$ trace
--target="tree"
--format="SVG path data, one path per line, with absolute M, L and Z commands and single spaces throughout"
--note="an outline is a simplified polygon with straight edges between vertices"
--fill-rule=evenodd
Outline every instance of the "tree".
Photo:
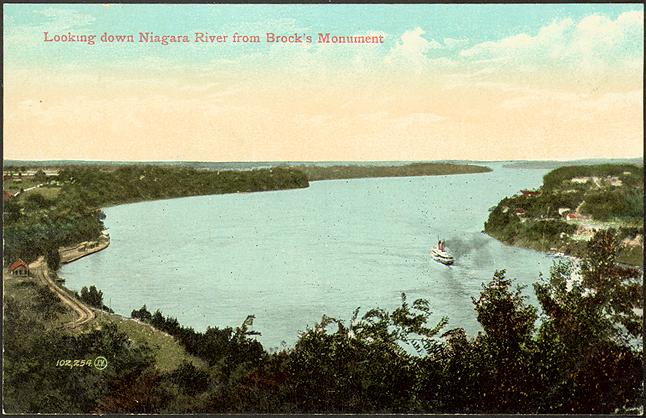
M 206 390 L 210 384 L 210 378 L 207 371 L 195 367 L 192 363 L 183 362 L 176 370 L 169 374 L 170 381 L 179 386 L 185 392 L 190 395 L 195 395 Z
M 32 192 L 25 197 L 25 199 L 27 204 L 35 208 L 48 208 L 52 203 L 41 194 L 37 192 Z
M 534 348 L 533 339 L 538 310 L 526 302 L 527 297 L 522 295 L 522 288 L 518 286 L 512 290 L 512 281 L 505 277 L 505 270 L 496 271 L 491 282 L 484 286 L 478 299 L 472 298 L 478 321 L 484 329 L 484 333 L 480 333 L 472 343 L 481 362 L 480 382 L 481 398 L 481 412 L 517 413 L 530 412 L 530 402 L 532 391 L 532 375 L 528 373 L 531 356 Z
M 437 394 L 428 389 L 436 386 L 432 377 L 436 367 L 432 361 L 424 361 L 422 355 L 439 351 L 438 343 L 434 338 L 446 324 L 446 317 L 433 326 L 428 324 L 431 312 L 427 301 L 420 299 L 410 304 L 402 294 L 402 305 L 391 312 L 380 309 L 371 309 L 359 319 L 357 309 L 348 325 L 342 321 L 325 316 L 314 328 L 301 335 L 294 349 L 290 351 L 280 369 L 285 375 L 285 395 L 300 411 L 317 412 L 372 412 L 381 411 L 408 412 L 422 409 L 422 402 L 432 403 L 438 398 Z M 411 355 L 410 349 L 417 351 L 420 356 Z M 336 331 L 328 331 L 331 326 L 336 326 Z
M 18 221 L 21 217 L 21 209 L 19 204 L 13 199 L 4 203 L 4 223 L 14 223 Z
M 148 311 L 145 304 L 138 310 L 133 310 L 131 314 L 131 318 L 138 319 L 145 322 L 149 322 L 152 318 L 152 314 Z
M 57 248 L 52 248 L 47 252 L 46 257 L 47 264 L 50 269 L 54 271 L 58 270 L 60 266 L 60 254 Z
M 616 409 L 630 407 L 638 399 L 643 380 L 641 364 L 643 355 L 635 340 L 641 333 L 641 322 L 634 308 L 643 308 L 640 279 L 642 275 L 635 269 L 616 265 L 616 255 L 620 247 L 614 231 L 598 231 L 587 245 L 587 254 L 580 263 L 562 263 L 555 265 L 548 279 L 534 285 L 537 296 L 545 316 L 539 332 L 538 342 L 539 354 L 535 360 L 541 380 L 544 396 L 538 412 L 611 413 Z
M 99 290 L 93 285 L 89 289 L 85 286 L 81 289 L 80 298 L 81 300 L 91 306 L 101 309 L 104 307 L 103 302 L 103 292 Z
M 38 169 L 40 170 L 37 170 L 34 176 L 34 180 L 38 183 L 45 183 L 47 180 L 47 176 L 43 170 L 42 169 Z

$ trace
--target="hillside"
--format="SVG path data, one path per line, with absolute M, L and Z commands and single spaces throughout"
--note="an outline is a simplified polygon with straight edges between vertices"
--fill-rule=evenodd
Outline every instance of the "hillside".
M 618 260 L 633 265 L 643 265 L 643 166 L 624 164 L 618 165 L 604 164 L 602 165 L 571 166 L 555 169 L 544 176 L 543 186 L 533 191 L 523 190 L 514 196 L 503 199 L 491 212 L 485 226 L 486 233 L 508 244 L 545 251 L 562 252 L 573 255 L 580 255 L 586 243 L 597 230 L 616 229 L 624 247 Z
M 310 181 L 338 179 L 389 177 L 428 176 L 478 173 L 489 172 L 490 168 L 482 166 L 467 164 L 437 163 L 411 163 L 413 164 L 384 166 L 376 165 L 368 165 L 364 166 L 354 165 L 314 166 L 303 166 L 293 167 L 304 172 Z

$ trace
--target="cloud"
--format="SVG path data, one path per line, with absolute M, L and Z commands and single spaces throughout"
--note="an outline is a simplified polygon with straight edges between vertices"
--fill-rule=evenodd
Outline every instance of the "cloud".
M 467 39 L 466 39 L 444 38 L 443 44 L 444 42 L 445 47 L 450 48 L 455 48 L 464 46 L 469 42 L 468 39 Z
M 433 49 L 440 49 L 444 46 L 434 39 L 428 40 L 424 37 L 425 31 L 418 26 L 414 29 L 403 33 L 397 43 L 388 53 L 385 58 L 386 64 L 412 64 L 418 66 L 427 62 L 427 53 Z
M 643 11 L 623 13 L 613 20 L 605 16 L 596 14 L 585 17 L 577 22 L 570 18 L 557 20 L 543 27 L 534 35 L 521 33 L 495 41 L 482 42 L 460 52 L 460 57 L 468 59 L 497 60 L 506 63 L 512 62 L 533 64 L 534 66 L 567 65 L 587 69 L 601 68 L 605 70 L 620 63 L 618 59 L 643 56 Z
M 69 9 L 51 8 L 33 11 L 48 18 L 50 20 L 42 25 L 52 26 L 60 30 L 68 30 L 85 26 L 92 24 L 96 20 L 94 16 Z
M 31 47 L 37 46 L 42 44 L 43 36 L 43 32 L 56 33 L 64 33 L 68 31 L 76 31 L 81 30 L 91 25 L 96 19 L 91 15 L 68 9 L 47 8 L 42 10 L 37 10 L 33 13 L 45 17 L 38 20 L 41 20 L 33 24 L 23 25 L 16 25 L 13 18 L 6 22 L 4 31 L 5 41 L 5 51 L 10 52 L 23 49 L 28 46 Z

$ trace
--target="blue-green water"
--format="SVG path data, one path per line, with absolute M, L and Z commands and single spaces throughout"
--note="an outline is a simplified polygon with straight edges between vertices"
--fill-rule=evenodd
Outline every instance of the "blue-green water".
M 355 308 L 398 307 L 402 291 L 412 298 L 429 298 L 437 320 L 444 315 L 450 318 L 449 327 L 463 327 L 472 335 L 479 329 L 471 301 L 497 269 L 504 269 L 521 284 L 532 284 L 541 272 L 548 274 L 552 261 L 548 256 L 534 251 L 505 246 L 481 232 L 490 207 L 521 189 L 540 186 L 546 170 L 510 169 L 492 163 L 493 172 L 467 175 L 343 180 L 313 182 L 307 189 L 245 194 L 216 195 L 137 203 L 107 208 L 105 222 L 111 236 L 111 245 L 105 250 L 65 266 L 62 271 L 68 287 L 75 290 L 94 284 L 104 292 L 104 301 L 118 313 L 126 315 L 145 304 L 151 311 L 157 309 L 200 331 L 210 326 L 239 326 L 248 314 L 256 314 L 254 329 L 263 333 L 259 340 L 268 348 L 294 343 L 300 331 L 320 320 L 323 314 L 348 320 Z M 450 268 L 433 261 L 428 253 L 439 237 L 445 239 L 447 247 L 456 257 L 456 264 Z M 533 304 L 535 299 L 530 285 L 526 290 Z

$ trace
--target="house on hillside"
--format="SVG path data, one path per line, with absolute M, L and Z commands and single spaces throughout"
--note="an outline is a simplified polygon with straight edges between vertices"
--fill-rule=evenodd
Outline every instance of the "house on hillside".
M 531 197 L 534 196 L 538 196 L 542 193 L 538 191 L 528 190 L 523 189 L 521 192 L 523 196 Z
M 563 207 L 558 209 L 559 216 L 563 216 L 568 213 L 572 211 L 571 210 L 570 208 Z
M 578 219 L 578 215 L 575 213 L 567 213 L 565 217 L 566 220 L 569 221 L 575 220 Z
M 13 194 L 11 192 L 7 191 L 3 191 L 3 203 L 6 202 L 7 202 L 13 198 Z
M 8 270 L 11 275 L 18 276 L 28 276 L 30 272 L 28 264 L 21 259 L 20 258 L 15 261 L 9 266 Z

